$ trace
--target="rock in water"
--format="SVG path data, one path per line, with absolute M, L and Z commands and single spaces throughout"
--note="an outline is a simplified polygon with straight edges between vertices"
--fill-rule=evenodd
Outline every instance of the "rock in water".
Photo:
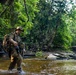
M 6 75 L 10 74 L 15 75 L 24 75 L 27 74 L 23 71 L 19 73 L 16 69 L 11 70 L 13 71 L 4 70 L 0 69 L 0 75 Z
M 47 59 L 54 60 L 58 59 L 56 58 L 58 57 L 52 54 L 49 54 L 49 56 L 47 56 Z

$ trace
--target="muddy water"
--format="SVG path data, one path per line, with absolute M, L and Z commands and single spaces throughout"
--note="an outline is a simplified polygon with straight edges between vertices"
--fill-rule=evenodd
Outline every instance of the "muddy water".
M 76 61 L 74 60 L 57 60 L 53 61 L 49 60 L 44 60 L 30 59 L 24 59 L 22 64 L 23 70 L 27 73 L 24 75 L 76 75 Z M 0 69 L 5 70 L 7 70 L 8 66 L 10 61 L 8 60 L 0 60 Z M 1 75 L 18 75 L 16 74 L 0 74 Z

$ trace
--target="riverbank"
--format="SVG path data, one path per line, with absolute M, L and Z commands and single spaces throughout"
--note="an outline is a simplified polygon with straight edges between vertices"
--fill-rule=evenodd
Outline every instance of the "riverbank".
M 23 58 L 24 56 L 24 60 L 26 58 L 35 58 L 47 60 L 47 59 L 54 60 L 69 60 L 73 59 L 76 60 L 76 52 L 75 51 L 71 51 L 59 50 L 53 50 L 49 51 L 40 51 L 40 52 L 37 57 L 36 54 L 37 52 L 28 51 L 24 54 Z
M 72 51 L 68 51 L 56 50 L 53 50 L 49 51 L 40 51 L 43 53 L 41 55 L 43 56 L 39 57 L 39 58 L 47 59 L 58 60 L 64 60 L 64 59 L 68 60 L 72 59 L 76 60 L 76 52 Z M 26 58 L 38 58 L 38 57 L 36 57 L 36 52 L 30 51 L 25 51 L 27 52 L 23 53 L 23 58 L 25 59 Z M 8 55 L 6 54 L 5 54 L 1 57 L 0 58 L 1 59 L 9 59 Z

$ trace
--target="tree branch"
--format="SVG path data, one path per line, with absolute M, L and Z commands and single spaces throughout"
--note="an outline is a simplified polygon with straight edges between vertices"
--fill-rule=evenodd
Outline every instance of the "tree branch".
M 29 17 L 26 4 L 26 0 L 24 0 L 24 3 L 26 14 L 28 18 L 27 23 L 29 21 Z

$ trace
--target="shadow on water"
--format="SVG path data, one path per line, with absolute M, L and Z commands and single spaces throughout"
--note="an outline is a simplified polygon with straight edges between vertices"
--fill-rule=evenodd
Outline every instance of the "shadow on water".
M 49 60 L 44 60 L 30 59 L 24 59 L 23 62 L 22 67 L 23 65 L 23 70 L 27 73 L 24 75 L 76 75 L 76 61 L 74 60 L 57 60 L 53 61 Z M 0 60 L 0 69 L 5 70 L 7 70 L 8 67 L 10 62 L 9 60 Z M 13 73 L 11 74 L 0 74 L 1 75 L 18 75 L 18 73 Z

